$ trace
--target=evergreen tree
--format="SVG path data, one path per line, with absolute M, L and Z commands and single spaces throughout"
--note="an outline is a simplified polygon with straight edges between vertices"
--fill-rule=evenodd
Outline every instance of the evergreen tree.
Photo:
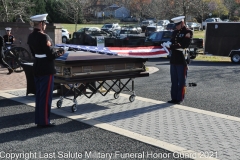
M 69 21 L 58 11 L 56 7 L 59 2 L 55 0 L 47 0 L 46 3 L 46 10 L 49 15 L 48 18 L 49 18 L 49 22 L 56 23 L 69 23 Z
M 43 14 L 47 13 L 46 10 L 46 2 L 42 0 L 32 0 L 32 1 L 35 5 L 32 9 L 32 14 L 35 15 L 39 14 Z

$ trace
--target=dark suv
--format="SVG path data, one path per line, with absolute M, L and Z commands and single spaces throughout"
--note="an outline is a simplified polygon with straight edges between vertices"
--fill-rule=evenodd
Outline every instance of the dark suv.
M 145 39 L 145 46 L 159 46 L 164 42 L 170 41 L 171 40 L 172 32 L 173 31 L 168 31 L 164 30 L 166 31 L 153 32 L 150 36 Z
M 113 23 L 109 24 L 104 24 L 101 29 L 103 31 L 107 32 L 111 32 L 117 29 L 121 29 L 120 25 L 117 23 Z
M 104 31 L 89 31 L 87 32 L 75 32 L 73 33 L 73 37 L 70 41 L 69 43 L 72 44 L 85 45 L 96 46 L 97 44 L 96 37 L 98 36 L 102 36 L 106 38 L 112 37 L 110 36 L 112 35 Z
M 166 30 L 175 30 L 176 28 L 174 23 L 169 23 L 168 25 L 167 23 Z
M 145 30 L 145 35 L 146 37 L 150 35 L 151 33 L 160 31 L 164 30 L 164 27 L 162 26 L 157 26 L 153 25 L 151 26 L 147 26 Z

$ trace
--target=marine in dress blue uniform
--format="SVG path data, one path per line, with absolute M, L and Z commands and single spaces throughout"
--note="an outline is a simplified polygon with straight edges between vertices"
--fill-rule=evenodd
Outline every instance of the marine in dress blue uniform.
M 186 60 L 186 56 L 184 53 L 189 46 L 193 35 L 193 32 L 185 26 L 184 21 L 185 16 L 181 16 L 170 19 L 175 23 L 176 28 L 173 32 L 171 40 L 170 46 L 169 46 L 172 52 L 170 60 L 170 64 L 171 86 L 171 98 L 173 98 L 169 101 L 169 103 L 180 104 L 184 99 L 186 90 L 186 86 L 187 72 L 188 68 Z
M 3 48 L 4 44 L 4 39 L 0 34 L 0 62 L 3 66 L 4 64 L 2 60 L 3 56 L 4 57 L 3 53 L 4 54 Z
M 54 63 L 54 59 L 60 56 L 64 53 L 64 49 L 57 52 L 54 49 L 52 39 L 43 31 L 45 30 L 47 21 L 46 18 L 48 14 L 43 14 L 41 15 L 36 15 L 31 17 L 31 24 L 34 28 L 32 33 L 28 36 L 28 40 L 27 42 L 32 53 L 33 57 L 35 57 L 33 65 L 34 71 L 34 79 L 36 88 L 36 92 L 35 97 L 36 95 L 35 104 L 36 102 L 35 111 L 35 123 L 39 127 L 50 127 L 55 125 L 50 121 L 50 115 L 52 100 L 52 95 L 54 84 L 54 75 L 56 72 Z
M 15 38 L 11 33 L 12 28 L 8 27 L 5 28 L 6 32 L 6 35 L 3 36 L 5 48 L 6 47 L 10 46 L 14 43 L 15 39 Z M 9 71 L 7 74 L 9 75 L 13 72 L 12 68 L 9 68 L 10 67 L 6 65 L 4 66 L 8 67 L 8 72 Z M 12 62 L 11 61 L 7 63 L 11 65 L 10 66 L 12 67 Z
M 11 33 L 12 28 L 8 27 L 6 29 L 5 27 L 6 33 L 7 34 L 3 36 L 5 45 L 12 45 L 14 43 L 15 39 L 15 38 Z

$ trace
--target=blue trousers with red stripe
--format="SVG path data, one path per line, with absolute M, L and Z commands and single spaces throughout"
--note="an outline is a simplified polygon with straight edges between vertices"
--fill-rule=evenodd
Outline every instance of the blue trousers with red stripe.
M 54 76 L 52 75 L 47 75 L 43 76 L 35 76 L 34 79 L 36 88 L 36 92 L 35 97 L 36 95 L 35 104 L 35 124 L 44 125 L 48 125 L 50 122 L 50 114 L 52 101 L 52 97 L 54 82 Z
M 171 96 L 172 100 L 180 101 L 184 101 L 183 100 L 185 96 L 186 83 L 187 75 L 187 66 L 181 65 L 177 65 L 171 64 L 170 66 L 171 82 L 172 83 L 171 88 Z

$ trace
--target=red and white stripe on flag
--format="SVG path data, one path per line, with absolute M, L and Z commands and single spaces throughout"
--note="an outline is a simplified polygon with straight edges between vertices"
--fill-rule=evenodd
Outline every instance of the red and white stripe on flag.
M 136 57 L 143 58 L 154 58 L 167 56 L 169 54 L 167 48 L 163 48 L 162 46 L 147 46 L 145 47 L 107 47 L 109 50 L 118 54 L 118 56 Z

